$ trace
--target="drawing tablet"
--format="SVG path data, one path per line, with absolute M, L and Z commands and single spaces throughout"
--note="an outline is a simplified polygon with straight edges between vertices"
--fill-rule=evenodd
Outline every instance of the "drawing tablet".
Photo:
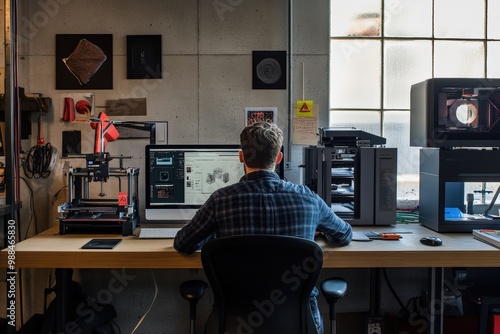
M 121 239 L 93 239 L 89 241 L 89 242 L 82 246 L 82 249 L 112 249 L 123 240 Z

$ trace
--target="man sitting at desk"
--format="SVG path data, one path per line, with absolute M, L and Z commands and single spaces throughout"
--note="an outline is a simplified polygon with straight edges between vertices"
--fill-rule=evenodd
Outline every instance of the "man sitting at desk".
M 274 172 L 276 164 L 281 162 L 283 155 L 280 150 L 283 142 L 283 132 L 276 125 L 263 122 L 259 122 L 246 127 L 240 135 L 241 149 L 239 157 L 245 168 L 245 174 L 239 182 L 214 192 L 189 223 L 178 232 L 174 241 L 174 246 L 177 251 L 185 253 L 192 253 L 200 249 L 206 241 L 214 237 L 226 237 L 239 235 L 258 234 L 288 235 L 313 240 L 316 232 L 323 233 L 332 245 L 343 246 L 349 244 L 352 238 L 351 226 L 333 213 L 323 200 L 306 186 L 293 184 L 283 180 Z M 318 292 L 315 288 L 311 296 L 311 309 L 319 333 L 323 333 L 322 321 L 316 298 Z

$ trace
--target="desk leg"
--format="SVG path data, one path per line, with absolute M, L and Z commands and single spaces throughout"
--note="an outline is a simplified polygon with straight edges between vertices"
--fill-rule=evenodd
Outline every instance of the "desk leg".
M 56 328 L 56 333 L 66 333 L 65 328 L 68 318 L 68 306 L 69 304 L 72 275 L 72 269 L 56 269 L 55 273 L 56 275 Z
M 371 268 L 370 271 L 370 317 L 375 318 L 380 317 L 381 293 L 380 268 Z
M 368 334 L 375 333 L 385 333 L 384 318 L 381 312 L 381 272 L 382 268 L 370 268 L 370 309 L 369 316 L 367 320 L 366 329 Z
M 429 268 L 429 289 L 430 293 L 429 318 L 429 327 L 428 334 L 443 334 L 443 320 L 444 306 L 443 301 L 444 279 L 444 268 Z

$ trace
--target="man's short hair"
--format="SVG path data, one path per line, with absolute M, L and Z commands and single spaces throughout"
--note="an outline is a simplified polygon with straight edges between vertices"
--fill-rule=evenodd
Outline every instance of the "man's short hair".
M 270 169 L 274 167 L 278 155 L 281 149 L 283 141 L 283 132 L 274 123 L 260 122 L 256 122 L 244 128 L 240 135 L 241 149 L 242 149 L 246 165 L 251 168 L 257 168 Z

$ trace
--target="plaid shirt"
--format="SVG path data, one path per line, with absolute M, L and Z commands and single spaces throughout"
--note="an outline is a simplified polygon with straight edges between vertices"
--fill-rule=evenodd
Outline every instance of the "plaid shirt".
M 276 173 L 269 171 L 258 171 L 246 175 L 237 183 L 214 192 L 189 223 L 178 232 L 174 240 L 174 248 L 180 252 L 192 253 L 200 249 L 206 241 L 214 237 L 226 237 L 239 235 L 258 234 L 288 235 L 313 240 L 316 231 L 322 232 L 330 236 L 333 243 L 339 246 L 347 245 L 352 239 L 351 226 L 335 215 L 322 199 L 307 187 L 280 180 Z M 310 300 L 313 317 L 319 333 L 323 333 L 322 319 L 317 303 L 318 290 L 314 288 Z
M 316 231 L 323 232 L 331 237 L 334 243 L 339 246 L 347 245 L 352 239 L 351 226 L 334 214 L 321 198 L 307 187 L 280 180 L 276 173 L 269 171 L 258 171 L 246 175 L 237 183 L 214 192 L 189 223 L 179 231 L 174 240 L 174 249 L 184 253 L 192 253 L 200 249 L 206 241 L 214 237 L 226 237 L 239 235 L 256 234 L 288 235 L 313 240 Z

